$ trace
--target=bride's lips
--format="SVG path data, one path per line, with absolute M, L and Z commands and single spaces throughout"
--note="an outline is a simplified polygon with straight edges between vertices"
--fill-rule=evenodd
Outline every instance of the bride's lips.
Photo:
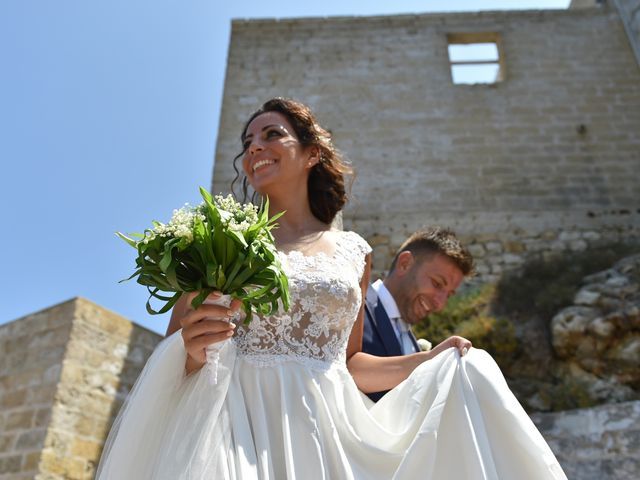
M 255 162 L 253 164 L 251 168 L 253 173 L 265 167 L 276 163 L 277 162 L 273 159 L 267 158 L 269 159 L 262 159 Z

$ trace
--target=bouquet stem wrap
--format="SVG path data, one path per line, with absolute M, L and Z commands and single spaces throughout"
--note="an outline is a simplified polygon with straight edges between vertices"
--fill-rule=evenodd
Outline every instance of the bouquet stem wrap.
M 220 353 L 225 343 L 231 339 L 227 340 L 210 345 L 206 348 L 206 368 L 209 379 L 210 385 L 217 385 L 218 381 L 218 369 Z M 203 301 L 203 304 L 217 305 L 229 307 L 232 301 L 232 296 L 226 294 L 216 298 L 208 298 Z M 240 311 L 229 321 L 235 323 L 234 321 L 239 319 L 240 315 Z

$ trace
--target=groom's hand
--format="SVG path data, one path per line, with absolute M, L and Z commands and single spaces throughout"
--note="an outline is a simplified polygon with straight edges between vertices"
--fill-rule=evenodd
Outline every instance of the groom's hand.
M 471 349 L 472 345 L 471 341 L 459 336 L 453 336 L 448 338 L 439 344 L 431 350 L 434 356 L 447 349 L 452 347 L 456 348 L 459 352 L 462 357 Z

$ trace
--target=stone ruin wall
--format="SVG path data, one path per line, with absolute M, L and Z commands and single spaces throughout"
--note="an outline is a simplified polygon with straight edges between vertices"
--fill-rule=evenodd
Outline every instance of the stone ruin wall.
M 640 0 L 614 0 L 614 3 L 619 11 L 628 35 L 630 43 L 632 46 L 639 65 L 640 65 Z
M 519 265 L 528 257 L 545 253 L 582 250 L 596 244 L 640 239 L 640 71 L 616 8 L 606 7 L 560 11 L 492 12 L 282 20 L 238 20 L 233 23 L 213 182 L 215 192 L 227 192 L 234 175 L 231 159 L 239 152 L 239 132 L 245 118 L 264 100 L 278 94 L 298 98 L 311 105 L 357 170 L 351 202 L 344 212 L 344 228 L 359 231 L 374 247 L 374 275 L 383 275 L 398 245 L 414 230 L 427 223 L 453 227 L 476 255 L 482 280 L 495 280 L 503 270 Z M 506 80 L 494 85 L 452 85 L 448 60 L 446 34 L 454 32 L 497 32 L 501 36 Z
M 38 469 L 42 447 L 46 438 L 62 363 L 71 326 L 67 320 L 72 314 L 73 306 L 67 303 L 52 308 L 45 314 L 38 313 L 0 327 L 0 342 L 2 354 L 2 361 L 0 369 L 0 479 L 12 479 L 33 478 Z
M 120 316 L 84 299 L 77 298 L 0 326 L 0 350 L 3 356 L 0 371 L 0 480 L 41 480 L 92 479 L 111 423 L 154 347 L 160 341 L 160 336 L 132 323 Z

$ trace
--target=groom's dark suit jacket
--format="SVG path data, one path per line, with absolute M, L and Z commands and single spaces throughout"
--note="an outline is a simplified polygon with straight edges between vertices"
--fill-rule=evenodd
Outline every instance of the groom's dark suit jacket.
M 367 290 L 365 305 L 364 331 L 363 338 L 363 351 L 370 354 L 378 356 L 399 356 L 403 354 L 400 343 L 397 338 L 392 324 L 382 304 L 379 300 L 377 293 L 370 285 Z M 369 398 L 377 402 L 387 391 L 368 394 Z M 411 332 L 411 339 L 414 344 L 416 351 L 420 351 L 415 338 Z

